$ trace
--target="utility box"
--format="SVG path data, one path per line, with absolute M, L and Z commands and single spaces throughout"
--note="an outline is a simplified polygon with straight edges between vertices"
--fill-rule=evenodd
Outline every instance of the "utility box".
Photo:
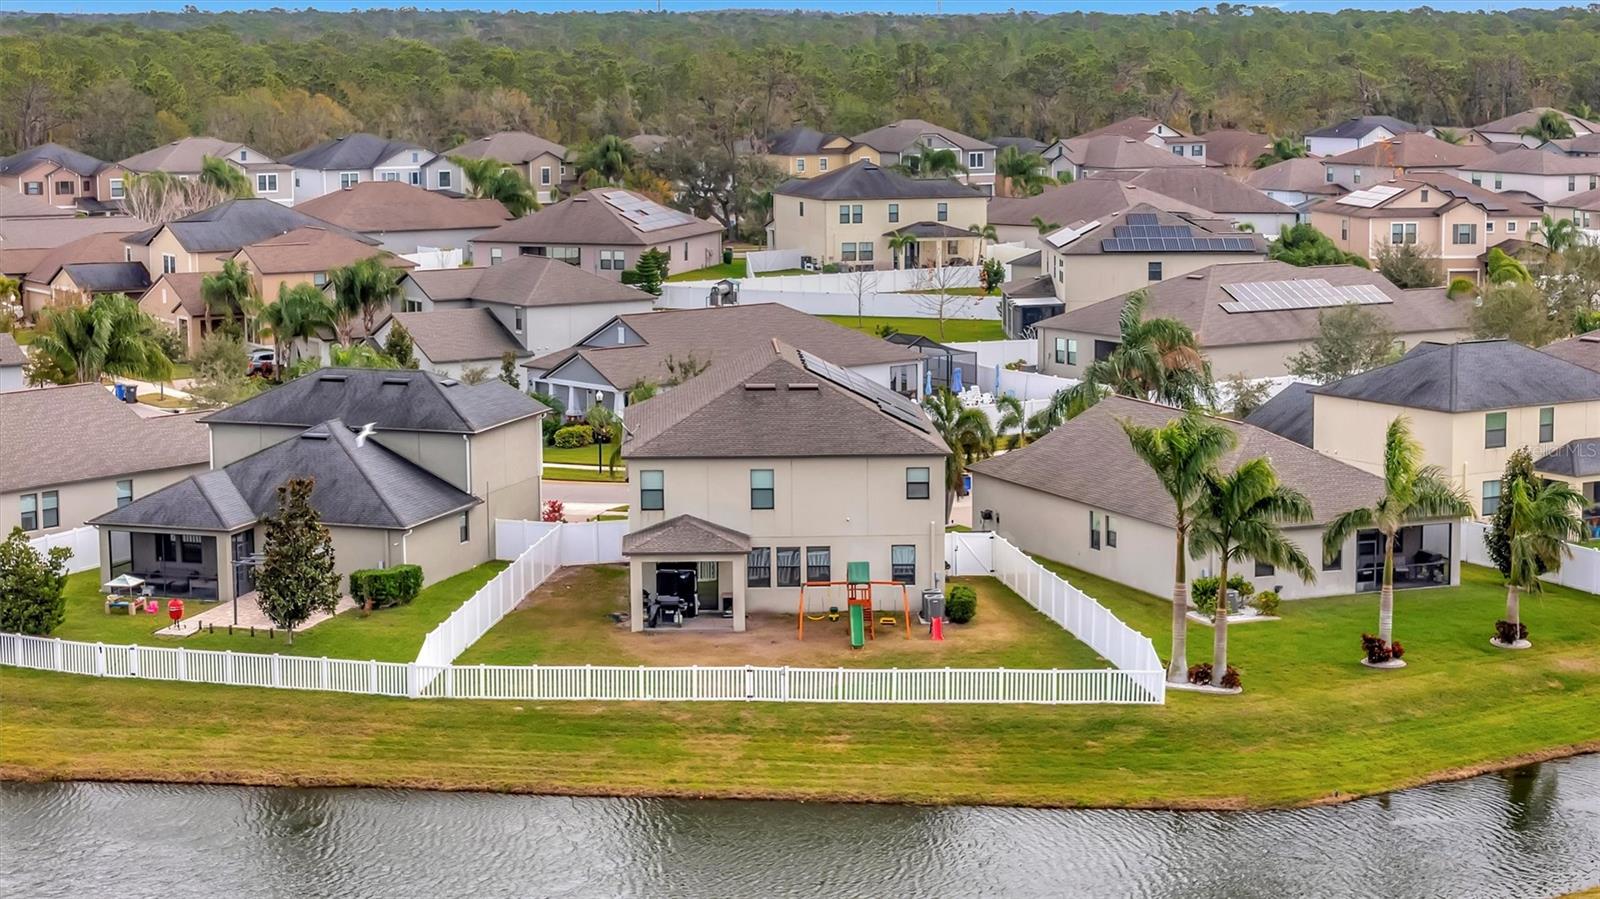
M 936 618 L 945 619 L 945 596 L 943 592 L 938 590 L 923 590 L 921 597 L 921 617 L 924 622 L 930 623 Z

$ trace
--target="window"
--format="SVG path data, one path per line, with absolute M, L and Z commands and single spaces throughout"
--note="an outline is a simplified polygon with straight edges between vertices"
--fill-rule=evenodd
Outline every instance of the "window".
M 805 206 L 804 201 L 799 201 L 798 206 L 798 216 L 803 218 L 804 214 Z
M 799 587 L 801 582 L 801 549 L 797 547 L 778 547 L 776 551 L 777 561 L 777 576 L 776 587 Z
M 899 204 L 895 203 L 890 203 L 888 206 L 888 221 L 891 223 L 899 223 Z
M 1485 419 L 1485 448 L 1498 448 L 1506 446 L 1507 413 L 1503 412 L 1487 413 Z
M 121 508 L 131 503 L 133 499 L 133 481 L 130 479 L 116 481 L 116 507 Z
M 1539 443 L 1545 443 L 1554 442 L 1554 407 L 1544 407 L 1539 409 Z
M 891 579 L 904 584 L 914 583 L 916 578 L 916 547 L 912 545 L 892 545 L 891 550 Z
M 819 171 L 827 171 L 829 167 L 829 160 L 825 157 L 819 157 L 818 164 Z
M 1576 190 L 1576 175 L 1569 175 L 1567 181 L 1567 190 L 1571 192 Z
M 525 309 L 519 307 L 514 309 L 514 328 L 515 332 L 520 334 L 524 331 L 525 323 Z
M 110 195 L 112 199 L 122 199 L 125 195 L 124 180 L 117 178 L 109 179 L 109 185 Z
M 775 508 L 774 470 L 768 469 L 751 469 L 750 474 L 750 508 L 754 510 L 770 510 Z
M 382 180 L 386 182 L 391 182 L 398 183 L 400 179 L 398 172 L 389 171 L 391 172 L 383 172 Z
M 352 187 L 359 182 L 359 172 L 345 172 L 340 174 L 340 181 L 341 189 L 347 189 Z
M 1190 146 L 1190 157 L 1199 157 L 1203 155 L 1203 146 L 1198 144 Z
M 601 250 L 599 262 L 600 270 L 607 270 L 622 271 L 625 267 L 624 251 L 618 250 Z
M 1147 280 L 1154 282 L 1162 280 L 1162 263 L 1158 261 L 1152 261 L 1147 263 Z
M 1428 188 L 1423 188 L 1420 192 L 1420 196 L 1421 202 L 1425 203 L 1429 202 L 1430 193 Z
M 503 248 L 496 247 L 490 249 L 490 264 L 491 266 L 499 264 L 503 259 Z
M 978 151 L 968 152 L 967 166 L 971 169 L 981 169 L 985 167 L 985 153 Z
M 795 170 L 797 173 L 806 171 L 805 160 L 802 156 L 795 159 Z
M 239 161 L 243 162 L 248 160 L 248 151 L 242 148 L 239 152 Z
M 1494 179 L 1494 190 L 1501 190 L 1503 186 L 1502 174 L 1496 173 Z
M 858 257 L 859 261 L 869 262 L 874 260 L 874 254 L 875 244 L 871 242 L 859 242 L 857 245 Z
M 547 249 L 549 257 L 578 267 L 581 263 L 581 247 L 562 247 L 554 246 Z
M 163 273 L 176 273 L 176 259 L 175 255 L 169 254 L 162 254 L 162 269 Z
M 1517 222 L 1514 220 L 1508 220 L 1506 225 L 1508 233 L 1515 233 L 1517 230 Z
M 1066 338 L 1059 338 L 1055 338 L 1054 361 L 1058 364 L 1066 364 L 1066 357 L 1067 353 L 1066 346 Z
M 418 151 L 413 151 L 411 154 L 411 162 L 415 164 L 420 161 L 420 155 Z
M 1336 571 L 1342 569 L 1342 549 L 1332 553 L 1331 555 L 1325 552 L 1323 557 L 1322 568 L 1323 571 Z
M 771 587 L 771 549 L 766 547 L 757 547 L 750 550 L 747 561 L 747 587 Z
M 859 224 L 863 222 L 863 204 L 856 204 L 851 207 L 851 223 Z
M 682 259 L 687 262 L 689 258 L 689 244 L 686 240 L 682 245 Z
M 1454 244 L 1477 244 L 1477 226 L 1474 224 L 1454 224 L 1452 231 L 1452 240 Z
M 276 193 L 279 188 L 278 177 L 277 173 L 259 173 L 257 176 L 257 186 L 256 188 L 258 193 Z
M 925 500 L 931 497 L 931 469 L 927 467 L 907 467 L 906 472 L 906 499 Z
M 1501 482 L 1497 479 L 1483 482 L 1482 487 L 1481 512 L 1482 516 L 1492 516 L 1497 510 L 1500 502 L 1501 492 Z
M 423 305 L 422 301 L 414 298 L 407 297 L 402 300 L 402 312 L 419 312 L 423 311 Z
M 826 581 L 831 580 L 831 548 L 826 546 L 806 548 L 806 580 L 811 582 Z
M 1417 240 L 1417 227 L 1416 223 L 1393 222 L 1391 226 L 1390 244 L 1415 244 Z
M 1325 183 L 1334 183 L 1334 170 L 1330 167 L 1325 168 Z
M 1473 186 L 1482 187 L 1482 174 L 1474 172 L 1471 176 L 1470 181 Z
M 39 196 L 43 194 L 43 182 L 34 181 L 30 182 L 26 182 L 24 186 L 24 192 L 26 195 Z
M 1275 575 L 1275 566 L 1258 561 L 1254 562 L 1254 576 L 1259 578 L 1264 577 L 1271 577 Z
M 1098 551 L 1101 547 L 1101 537 L 1098 513 L 1091 510 L 1089 513 L 1089 538 L 1090 548 Z
M 470 512 L 461 512 L 459 522 L 459 543 L 467 543 L 470 541 Z
M 180 536 L 178 542 L 180 561 L 185 564 L 200 565 L 203 560 L 203 537 L 196 535 L 185 535 Z
M 1362 172 L 1360 169 L 1356 169 L 1353 174 L 1353 179 L 1352 177 L 1353 184 L 1359 185 L 1362 181 Z
M 1071 365 L 1076 365 L 1078 361 L 1078 340 L 1070 338 L 1067 341 L 1067 357 L 1066 364 Z
M 895 365 L 890 368 L 891 389 L 903 395 L 914 397 L 915 393 L 916 376 L 918 365 Z
M 437 180 L 439 189 L 446 189 L 452 187 L 452 171 L 441 169 L 438 173 Z
M 664 510 L 664 472 L 660 470 L 647 470 L 641 472 L 640 509 L 646 511 L 659 511 Z
M 839 223 L 844 224 L 849 224 L 851 220 L 850 208 L 849 204 L 841 204 L 839 208 Z
M 937 221 L 944 222 L 948 221 L 949 217 L 949 212 L 948 203 L 944 202 L 937 203 Z
M 55 183 L 54 192 L 57 196 L 64 195 L 73 195 L 75 185 L 73 181 L 68 180 L 66 181 L 59 181 Z
M 408 173 L 408 183 L 414 186 L 421 186 L 422 175 L 420 170 L 415 170 Z
M 852 242 L 846 242 L 841 244 L 841 260 L 848 262 L 856 261 L 856 243 Z
M 1345 218 L 1340 220 L 1340 232 L 1342 240 L 1349 240 L 1349 220 Z
M 1485 233 L 1493 233 L 1495 229 L 1495 224 L 1493 220 L 1486 220 L 1484 224 Z
M 38 530 L 37 494 L 24 494 L 19 497 L 20 525 L 24 531 Z
M 1117 545 L 1117 533 L 1113 526 L 1113 518 L 1109 514 L 1105 516 L 1105 543 L 1108 548 L 1115 548 Z
M 547 166 L 543 166 L 540 170 L 540 185 L 550 185 L 552 177 L 551 168 Z
M 1180 145 L 1174 145 L 1170 148 L 1173 155 L 1183 156 L 1183 147 Z

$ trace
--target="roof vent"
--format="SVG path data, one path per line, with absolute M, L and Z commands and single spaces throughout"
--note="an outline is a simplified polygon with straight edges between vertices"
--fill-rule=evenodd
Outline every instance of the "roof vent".
M 1186 278 L 1192 280 L 1203 280 L 1205 276 L 1202 272 L 1193 272 L 1186 275 Z
M 343 382 L 347 380 L 347 376 L 342 374 L 324 374 L 319 376 L 319 381 L 330 382 Z
M 792 382 L 787 385 L 789 390 L 794 391 L 815 391 L 819 389 L 818 382 Z
M 387 385 L 399 385 L 403 386 L 409 384 L 409 379 L 403 377 L 391 376 L 387 376 L 382 379 L 382 384 Z
M 329 434 L 325 431 L 308 431 L 301 434 L 301 439 L 312 440 L 328 440 Z
M 744 386 L 747 391 L 776 391 L 776 383 L 746 383 Z
M 447 378 L 440 381 L 441 386 L 448 387 L 452 387 L 458 385 L 458 380 Z

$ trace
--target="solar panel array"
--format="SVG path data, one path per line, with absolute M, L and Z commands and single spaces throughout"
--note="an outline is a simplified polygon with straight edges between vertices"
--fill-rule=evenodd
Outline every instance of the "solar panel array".
M 1510 208 L 1504 203 L 1486 196 L 1480 193 L 1476 194 L 1467 190 L 1446 185 L 1439 188 L 1441 192 L 1455 199 L 1460 199 L 1475 203 L 1490 212 L 1506 212 Z
M 1380 185 L 1365 189 L 1353 191 L 1335 201 L 1339 204 L 1354 206 L 1362 208 L 1371 208 L 1403 192 L 1403 188 Z
M 1324 308 L 1348 305 L 1375 305 L 1392 303 L 1393 299 L 1374 285 L 1333 285 L 1323 279 L 1299 279 L 1282 281 L 1236 282 L 1222 285 L 1223 289 L 1234 298 L 1233 302 L 1220 303 L 1221 307 L 1229 313 L 1240 313 Z
M 798 352 L 806 370 L 827 380 L 834 384 L 874 403 L 880 411 L 924 433 L 931 432 L 931 425 L 914 402 L 856 373 L 803 351 Z
M 1112 227 L 1112 236 L 1101 241 L 1102 252 L 1256 252 L 1256 240 L 1247 236 L 1213 236 L 1203 232 L 1198 235 L 1190 225 L 1161 225 L 1156 215 L 1147 213 L 1134 213 L 1125 217 L 1126 224 Z
M 697 219 L 689 214 L 666 207 L 654 201 L 622 191 L 609 191 L 602 194 L 605 201 L 616 209 L 639 231 L 648 233 L 668 228 L 695 223 Z

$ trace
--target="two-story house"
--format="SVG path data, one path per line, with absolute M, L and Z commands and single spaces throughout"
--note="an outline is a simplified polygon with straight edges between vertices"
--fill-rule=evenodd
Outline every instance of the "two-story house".
M 55 143 L 46 143 L 0 159 L 0 189 L 39 199 L 59 208 L 70 208 L 90 214 L 118 211 L 117 206 L 110 203 L 110 180 L 102 177 L 110 167 L 106 162 Z
M 144 174 L 159 171 L 183 179 L 199 179 L 205 158 L 219 158 L 243 174 L 250 184 L 255 197 L 291 205 L 294 200 L 292 167 L 242 143 L 207 137 L 195 136 L 183 138 L 124 159 L 115 164 L 122 170 L 109 178 L 109 199 L 121 199 L 124 194 L 126 173 Z
M 416 144 L 390 139 L 367 133 L 356 133 L 328 140 L 284 157 L 281 161 L 292 167 L 293 200 L 298 203 L 367 181 L 396 181 L 418 187 L 443 190 L 463 190 L 462 186 L 451 180 L 448 168 L 439 168 L 434 182 L 424 184 L 425 169 L 437 154 Z
M 1252 169 L 1244 179 L 1246 183 L 1275 200 L 1295 209 L 1301 222 L 1309 221 L 1309 208 L 1317 202 L 1346 193 L 1345 188 L 1328 180 L 1326 168 L 1320 159 L 1302 157 L 1282 161 L 1260 169 Z
M 1184 144 L 1183 152 L 1173 151 L 1174 155 L 1190 156 L 1188 146 L 1193 143 L 1191 136 L 1156 119 L 1145 116 L 1132 116 L 1079 134 L 1073 139 L 1084 139 L 1105 136 L 1116 136 L 1135 140 L 1157 149 L 1167 150 L 1174 144 Z M 1202 153 L 1195 153 L 1198 158 Z
M 966 170 L 954 176 L 963 183 L 974 187 L 987 195 L 994 194 L 996 147 L 988 142 L 918 119 L 904 119 L 856 135 L 851 139 L 860 147 L 870 148 L 876 155 L 875 162 L 885 167 L 897 165 L 920 155 L 927 150 L 951 150 Z M 856 147 L 850 151 L 850 160 L 868 159 Z
M 540 205 L 556 202 L 561 195 L 571 192 L 576 183 L 576 171 L 568 165 L 568 151 L 566 147 L 533 134 L 520 131 L 501 131 L 466 142 L 441 154 L 426 166 L 424 180 L 429 189 L 464 191 L 469 186 L 454 158 L 493 159 L 511 166 L 528 181 Z M 441 172 L 448 172 L 444 185 L 439 184 Z
M 1112 134 L 1100 134 L 1057 141 L 1047 153 L 1052 176 L 1059 178 L 1069 176 L 1075 180 L 1098 174 L 1135 173 L 1167 167 L 1198 168 L 1211 164 L 1202 157 L 1181 154 L 1156 147 L 1135 138 Z
M 374 240 L 385 250 L 397 254 L 414 254 L 426 250 L 461 250 L 467 262 L 472 261 L 471 242 L 513 218 L 499 200 L 459 197 L 443 191 L 429 190 L 396 181 L 370 181 L 328 193 L 297 205 L 298 211 Z
M 620 188 L 605 188 L 586 191 L 478 235 L 471 240 L 471 258 L 491 266 L 521 254 L 555 259 L 612 280 L 621 281 L 623 271 L 633 269 L 643 253 L 655 248 L 669 255 L 671 272 L 691 271 L 721 263 L 724 231 L 720 224 L 663 205 L 643 195 Z
M 997 197 L 989 199 L 986 219 L 995 229 L 998 240 L 1043 249 L 1047 234 L 1069 225 L 1082 225 L 1136 205 L 1146 204 L 1168 211 L 1210 216 L 1212 212 L 1136 184 L 1108 177 L 1083 179 L 1047 187 L 1038 194 L 1028 197 Z
M 231 258 L 245 246 L 279 236 L 300 228 L 319 228 L 372 246 L 374 255 L 379 252 L 378 241 L 354 233 L 273 201 L 264 199 L 237 199 L 227 201 L 192 215 L 124 237 L 124 261 L 142 263 L 154 280 L 163 274 L 220 271 L 224 260 Z
M 211 468 L 93 518 L 100 532 L 102 581 L 129 572 L 164 592 L 226 601 L 253 591 L 253 563 L 267 547 L 263 519 L 277 511 L 277 489 L 291 478 L 313 479 L 312 504 L 331 533 L 338 573 L 399 564 L 419 564 L 429 584 L 492 559 L 494 518 L 536 518 L 539 512 L 543 406 L 498 379 L 472 386 L 420 370 L 321 369 L 202 419 L 210 431 Z M 357 436 L 364 426 L 375 429 L 368 437 Z
M 1545 112 L 1557 112 L 1562 116 L 1578 137 L 1600 132 L 1600 124 L 1551 107 L 1533 107 L 1474 127 L 1469 133 L 1469 139 L 1474 142 L 1494 144 L 1521 144 L 1528 147 L 1539 146 L 1540 139 L 1522 133 L 1522 129 L 1534 126 Z
M 823 264 L 837 264 L 850 269 L 912 269 L 935 265 L 976 264 L 982 241 L 971 229 L 987 224 L 987 196 L 974 188 L 946 178 L 913 178 L 865 160 L 823 175 L 786 182 L 773 190 L 772 220 L 768 228 L 768 247 L 797 250 Z M 891 250 L 890 239 L 899 234 L 912 234 L 916 241 L 899 250 Z
M 1457 175 L 1473 185 L 1498 192 L 1504 191 L 1530 195 L 1547 204 L 1558 206 L 1564 201 L 1577 195 L 1600 188 L 1600 156 L 1569 155 L 1549 149 L 1521 147 L 1498 153 L 1490 152 L 1486 156 L 1461 170 Z
M 944 575 L 945 462 L 949 449 L 918 404 L 811 353 L 770 338 L 743 353 L 723 359 L 687 383 L 627 410 L 623 455 L 630 467 L 629 531 L 622 546 L 630 567 L 631 628 L 645 627 L 644 591 L 655 591 L 658 570 L 690 569 L 697 579 L 695 603 L 701 615 L 724 614 L 732 631 L 745 631 L 747 614 L 794 615 L 804 582 L 842 580 L 850 563 L 867 562 L 871 579 L 902 584 L 914 604 L 921 589 L 942 587 Z M 901 598 L 892 588 L 874 587 L 880 607 L 899 608 Z
M 804 126 L 797 126 L 770 136 L 753 147 L 757 154 L 775 169 L 792 178 L 807 178 L 824 175 L 864 159 L 877 163 L 880 158 L 879 152 L 872 147 L 860 144 L 845 135 L 821 132 Z
M 1392 139 L 1403 134 L 1421 131 L 1416 125 L 1390 116 L 1374 115 L 1364 115 L 1350 118 L 1337 123 L 1314 130 L 1306 134 L 1307 152 L 1314 157 L 1335 156 L 1380 141 Z
M 1354 190 L 1418 173 L 1436 172 L 1463 177 L 1460 173 L 1497 155 L 1493 150 L 1479 146 L 1455 145 L 1420 132 L 1410 132 L 1388 139 L 1372 142 L 1346 152 L 1323 159 L 1325 181 L 1347 190 Z

